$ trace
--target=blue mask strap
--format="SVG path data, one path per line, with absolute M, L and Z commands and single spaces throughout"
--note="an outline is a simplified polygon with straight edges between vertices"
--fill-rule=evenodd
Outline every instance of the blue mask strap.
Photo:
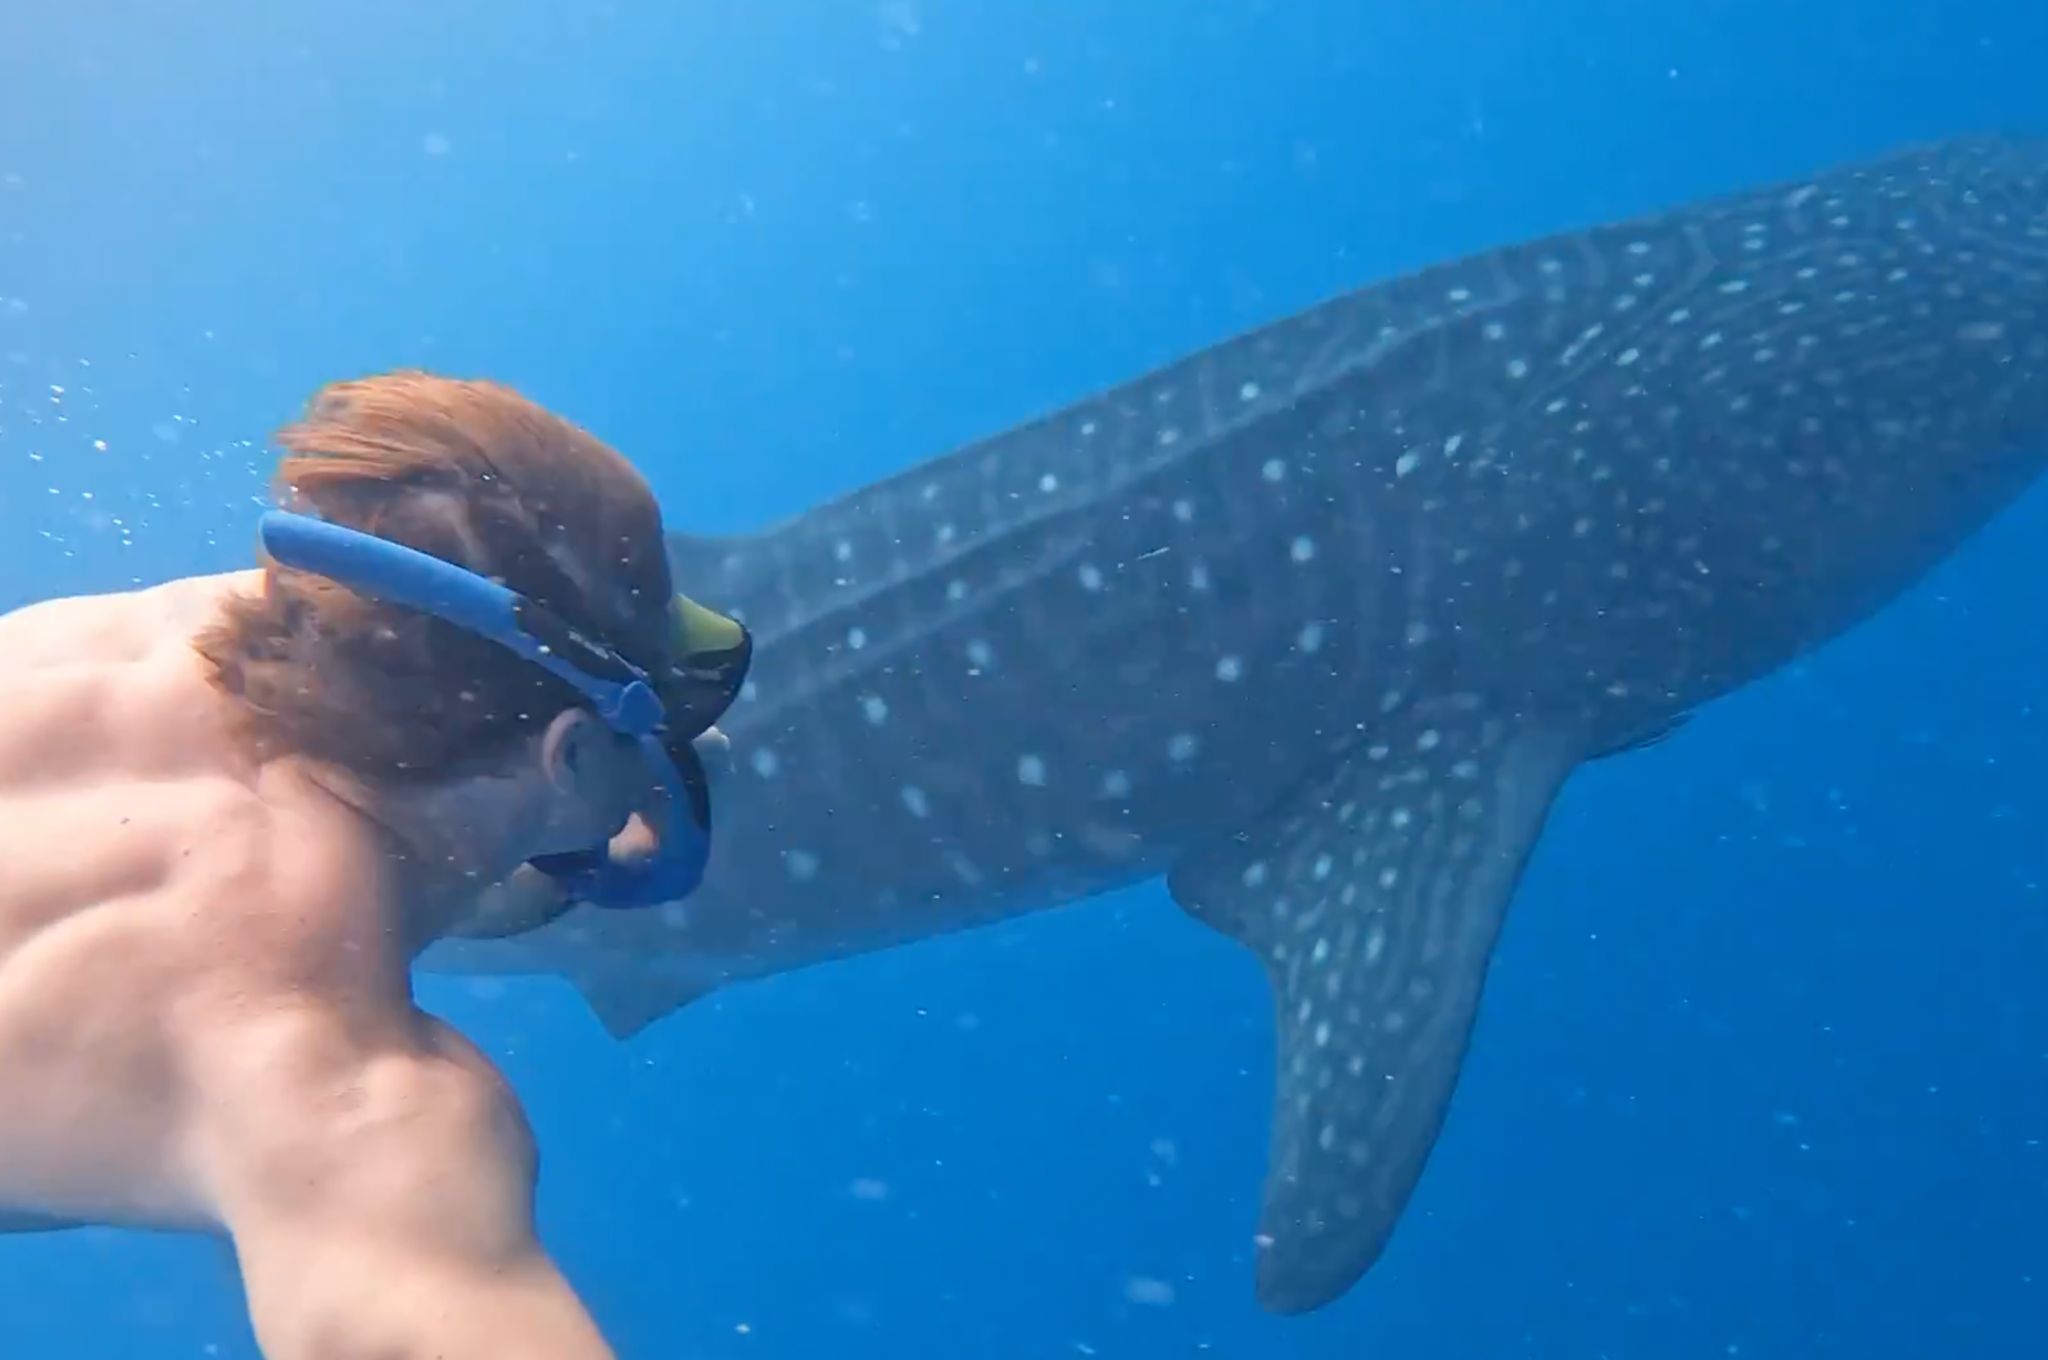
M 273 510 L 261 517 L 260 534 L 266 553 L 286 566 L 327 578 L 367 596 L 428 614 L 509 649 L 577 689 L 608 726 L 625 735 L 646 736 L 661 728 L 664 709 L 645 673 L 609 649 L 582 636 L 550 612 L 508 588 L 467 569 L 403 545 L 305 515 Z
M 616 863 L 602 848 L 536 859 L 535 866 L 557 878 L 568 892 L 602 906 L 635 907 L 681 899 L 699 884 L 708 854 L 708 828 L 695 823 L 679 769 L 659 738 L 665 719 L 664 707 L 646 673 L 606 646 L 579 633 L 552 612 L 503 585 L 453 563 L 373 535 L 305 515 L 273 510 L 262 517 L 259 530 L 265 552 L 283 566 L 321 576 L 368 597 L 430 615 L 510 650 L 572 686 L 612 730 L 639 740 L 662 782 L 675 814 L 656 857 L 630 865 Z

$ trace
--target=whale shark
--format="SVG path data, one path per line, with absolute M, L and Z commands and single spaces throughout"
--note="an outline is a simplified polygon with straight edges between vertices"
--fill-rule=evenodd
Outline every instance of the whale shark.
M 1555 799 L 1575 767 L 1662 738 L 1696 709 L 1838 636 L 1904 590 L 2020 493 L 2048 459 L 2048 141 L 1985 135 L 1901 148 L 1879 159 L 1445 263 L 1338 297 L 750 535 L 673 538 L 677 582 L 754 630 L 754 677 L 724 722 L 733 760 L 718 789 L 718 848 L 698 897 L 642 914 L 576 909 L 531 936 L 437 945 L 428 968 L 566 974 L 621 1037 L 717 986 L 1059 905 L 1158 875 L 1182 909 L 1255 953 L 1275 996 L 1275 1103 L 1256 1257 L 1259 1300 L 1274 1312 L 1306 1312 L 1341 1296 L 1381 1255 L 1445 1119 L 1508 902 Z

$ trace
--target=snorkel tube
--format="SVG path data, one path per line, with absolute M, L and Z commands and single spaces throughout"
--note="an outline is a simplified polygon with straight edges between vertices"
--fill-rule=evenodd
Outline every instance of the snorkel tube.
M 271 510 L 260 520 L 260 538 L 267 554 L 282 566 L 324 577 L 363 596 L 432 616 L 505 648 L 570 685 L 611 730 L 640 744 L 672 814 L 653 855 L 635 861 L 617 861 L 606 846 L 537 858 L 532 863 L 574 897 L 608 908 L 630 909 L 681 900 L 698 887 L 709 858 L 711 822 L 705 775 L 689 743 L 711 726 L 736 693 L 750 657 L 747 635 L 739 625 L 679 597 L 671 608 L 671 625 L 679 641 L 701 640 L 704 645 L 680 652 L 672 680 L 665 685 L 606 645 L 579 632 L 551 610 L 480 574 L 395 542 L 310 516 Z

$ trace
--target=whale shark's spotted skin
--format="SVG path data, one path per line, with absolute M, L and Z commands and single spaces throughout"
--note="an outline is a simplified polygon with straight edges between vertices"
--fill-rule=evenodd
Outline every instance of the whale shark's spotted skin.
M 451 966 L 568 971 L 618 1032 L 628 1032 L 718 982 L 990 921 L 1161 873 L 1184 908 L 1258 952 L 1277 993 L 1278 1091 L 1260 1251 L 1260 1296 L 1276 1310 L 1310 1309 L 1342 1293 L 1377 1257 L 1418 1176 L 1448 1104 L 1505 904 L 1559 787 L 1577 763 L 1659 736 L 1688 712 L 1841 631 L 1899 592 L 2021 490 L 2048 449 L 2048 143 L 1982 137 L 1912 148 L 1870 164 L 1452 263 L 1346 296 L 741 540 L 675 542 L 678 582 L 757 631 L 756 677 L 726 723 L 738 765 L 719 795 L 720 837 L 706 889 L 686 907 L 637 915 L 580 911 L 528 940 L 434 955 Z

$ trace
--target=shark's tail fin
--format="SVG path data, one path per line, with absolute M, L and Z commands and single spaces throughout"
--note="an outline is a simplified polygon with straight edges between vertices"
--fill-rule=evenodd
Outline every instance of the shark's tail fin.
M 1262 1304 L 1278 1312 L 1305 1312 L 1340 1297 L 1381 1254 L 1435 1141 L 1467 1045 L 1486 968 L 1507 902 L 1556 792 L 1574 762 L 1569 742 L 1514 731 L 1480 712 L 1417 709 L 1377 727 L 1370 738 L 1239 836 L 1189 857 L 1169 875 L 1174 896 L 1190 913 L 1246 944 L 1264 960 L 1276 993 L 1276 1109 L 1259 1239 L 1259 1291 Z

